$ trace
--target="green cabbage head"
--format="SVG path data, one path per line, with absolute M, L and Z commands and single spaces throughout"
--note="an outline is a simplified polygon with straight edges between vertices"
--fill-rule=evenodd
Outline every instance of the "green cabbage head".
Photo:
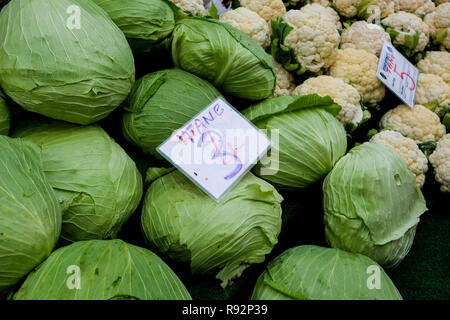
M 135 69 L 133 55 L 124 35 L 104 11 L 91 1 L 83 0 L 13 0 L 0 12 L 0 83 L 6 94 L 25 109 L 52 118 L 80 124 L 89 124 L 104 118 L 120 105 L 129 93 L 134 82 Z
M 147 51 L 170 35 L 175 25 L 175 19 L 174 14 L 167 2 L 163 0 L 92 0 L 99 6 L 108 13 L 111 18 L 123 32 L 127 38 L 134 52 Z
M 15 284 L 35 267 L 49 256 L 59 237 L 61 226 L 61 209 L 54 192 L 42 170 L 39 148 L 34 144 L 18 139 L 14 139 L 4 136 L 0 136 L 0 292 Z
M 151 73 L 137 80 L 130 95 L 125 102 L 122 120 L 122 131 L 125 138 L 133 144 L 139 147 L 146 153 L 161 158 L 156 148 L 172 135 L 173 131 L 180 128 L 221 95 L 210 83 L 187 72 L 177 69 L 169 69 Z
M 125 243 L 121 240 L 91 240 L 77 242 L 57 250 L 42 264 L 28 276 L 23 284 L 13 297 L 16 300 L 186 300 L 191 298 L 184 285 L 172 270 L 156 255 L 146 249 Z
M 96 125 L 87 126 L 83 127 L 61 122 L 54 121 L 50 122 L 34 122 L 24 125 L 14 132 L 13 135 L 38 144 L 42 148 L 43 169 L 51 185 L 54 189 L 63 210 L 63 217 L 62 238 L 71 241 L 114 238 L 123 225 L 134 212 L 140 201 L 143 191 L 142 178 L 134 162 L 125 152 L 103 129 Z
M 326 178 L 323 185 L 326 237 L 331 246 L 351 252 L 364 254 L 385 267 L 394 267 L 400 263 L 410 250 L 413 241 L 420 216 L 427 210 L 425 200 L 420 190 L 416 185 L 414 176 L 403 159 L 394 151 L 383 146 L 365 143 L 353 149 L 337 163 L 335 167 Z
M 10 115 L 9 107 L 6 102 L 0 88 L 0 135 L 8 135 L 10 127 L 11 122 Z
M 172 43 L 171 47 L 174 64 L 182 69 L 208 80 L 225 94 L 249 100 L 261 100 L 272 96 L 275 88 L 276 76 L 273 60 L 262 48 L 257 42 L 239 30 L 215 20 L 198 17 L 188 17 L 177 22 L 172 37 Z
M 304 245 L 289 249 L 269 263 L 266 269 L 258 279 L 251 298 L 253 300 L 401 300 L 402 298 L 396 287 L 388 276 L 378 264 L 366 256 L 336 249 L 320 247 L 312 245 Z
M 283 199 L 273 186 L 249 173 L 230 191 L 223 198 L 220 202 L 216 202 L 204 193 L 182 174 L 178 170 L 158 178 L 149 188 L 144 200 L 142 218 L 142 227 L 149 244 L 153 249 L 166 254 L 177 261 L 190 263 L 192 273 L 197 274 L 209 273 L 216 269 L 220 270 L 216 277 L 222 281 L 222 286 L 225 287 L 241 274 L 250 264 L 263 262 L 266 254 L 270 253 L 276 242 L 281 229 L 281 203 Z
M 296 97 L 286 96 L 268 99 L 241 112 L 259 128 L 267 130 L 267 134 L 272 140 L 272 148 L 268 157 L 262 159 L 254 168 L 254 173 L 281 188 L 291 189 L 308 187 L 326 176 L 340 158 L 345 154 L 347 147 L 346 131 L 343 126 L 334 116 L 339 112 L 340 108 L 330 97 L 320 97 L 316 94 Z

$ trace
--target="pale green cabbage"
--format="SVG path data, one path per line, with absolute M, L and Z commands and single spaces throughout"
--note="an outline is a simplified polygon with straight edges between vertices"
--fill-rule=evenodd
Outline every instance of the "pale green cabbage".
M 385 267 L 394 267 L 400 263 L 411 248 L 420 216 L 427 210 L 425 200 L 420 190 L 416 185 L 414 176 L 403 159 L 394 151 L 384 146 L 367 143 L 354 148 L 337 163 L 335 167 L 326 178 L 323 185 L 326 237 L 331 246 L 352 252 L 364 254 Z
M 204 80 L 179 69 L 169 69 L 151 73 L 137 80 L 130 95 L 124 104 L 124 111 L 122 121 L 122 130 L 125 137 L 128 141 L 141 148 L 144 152 L 160 158 L 159 153 L 155 150 L 158 146 L 171 136 L 174 130 L 179 129 L 221 95 L 211 84 Z
M 337 249 L 326 248 L 310 245 L 305 245 L 289 249 L 268 264 L 267 268 L 258 279 L 251 298 L 253 300 L 401 300 L 402 298 L 396 287 L 388 276 L 378 264 L 366 256 L 347 252 Z
M 0 292 L 15 284 L 49 255 L 58 240 L 61 228 L 61 209 L 56 198 L 55 194 L 42 170 L 39 148 L 35 145 L 19 139 L 14 139 L 4 136 L 0 136 Z
M 334 116 L 341 108 L 328 97 L 322 98 L 317 95 L 309 95 L 296 97 L 286 96 L 268 99 L 241 112 L 260 129 L 266 129 L 268 136 L 272 138 L 273 143 L 270 155 L 271 163 L 257 163 L 253 172 L 281 188 L 305 188 L 322 179 L 333 167 L 336 162 L 345 154 L 347 146 L 346 132 L 343 126 Z
M 167 2 L 163 0 L 92 0 L 99 6 L 108 13 L 111 18 L 123 32 L 127 38 L 134 52 L 147 51 L 170 35 L 175 25 L 175 19 L 174 14 Z
M 1 91 L 0 92 L 0 135 L 8 135 L 10 127 L 11 122 L 10 115 L 9 107 L 8 106 Z
M 182 262 L 189 262 L 192 273 L 197 274 L 202 274 L 220 270 L 216 277 L 222 281 L 222 287 L 227 286 L 245 270 L 250 264 L 263 262 L 266 254 L 270 253 L 276 242 L 281 229 L 281 203 L 283 199 L 273 186 L 249 173 L 231 190 L 226 194 L 220 202 L 216 202 L 198 188 L 178 170 L 158 178 L 149 188 L 144 200 L 142 218 L 142 228 L 151 247 L 159 252 L 166 253 L 173 259 Z
M 28 276 L 24 283 L 12 298 L 19 300 L 186 300 L 191 298 L 184 285 L 172 270 L 155 254 L 143 248 L 128 244 L 120 240 L 89 240 L 75 243 L 57 250 L 42 264 Z M 80 281 L 78 289 L 77 277 Z
M 172 36 L 172 56 L 175 66 L 208 80 L 223 93 L 249 100 L 260 100 L 272 96 L 275 88 L 276 80 L 276 74 L 273 61 L 257 42 L 239 30 L 232 27 L 228 24 L 223 24 L 216 20 L 197 17 L 191 17 L 179 20 L 176 24 Z
M 0 14 L 0 83 L 6 94 L 25 109 L 53 118 L 80 124 L 88 124 L 104 118 L 120 105 L 129 93 L 134 82 L 135 69 L 133 55 L 124 35 L 104 11 L 91 1 L 83 0 L 14 0 L 4 7 Z M 77 12 L 74 8 L 79 8 L 79 29 L 76 23 Z
M 142 178 L 133 161 L 117 143 L 102 129 L 96 125 L 87 126 L 83 127 L 61 122 L 54 121 L 50 122 L 30 123 L 18 128 L 13 135 L 38 144 L 42 148 L 43 168 L 45 173 L 57 196 L 63 210 L 63 217 L 62 238 L 71 241 L 114 238 L 123 225 L 134 212 L 140 201 L 143 191 Z

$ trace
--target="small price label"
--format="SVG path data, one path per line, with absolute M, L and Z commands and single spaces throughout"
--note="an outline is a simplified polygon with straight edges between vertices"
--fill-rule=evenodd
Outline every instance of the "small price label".
M 190 121 L 181 128 L 175 131 L 172 136 L 157 148 L 158 152 L 205 192 L 217 201 L 241 179 L 270 149 L 271 140 L 236 110 L 221 98 L 218 98 Z
M 218 12 L 219 17 L 220 16 L 226 12 L 231 11 L 232 9 L 232 1 L 230 0 L 204 0 L 204 6 L 206 9 L 210 9 L 213 3 Z
M 403 102 L 412 108 L 414 108 L 416 91 L 419 72 L 417 68 L 412 64 L 397 50 L 396 50 L 392 44 L 386 41 L 384 44 L 381 54 L 377 73 L 377 77 L 384 83 L 384 85 L 397 95 Z

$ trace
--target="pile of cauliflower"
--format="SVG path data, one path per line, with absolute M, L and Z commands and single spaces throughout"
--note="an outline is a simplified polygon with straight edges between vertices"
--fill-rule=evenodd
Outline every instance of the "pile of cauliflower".
M 394 150 L 403 158 L 416 178 L 418 187 L 423 187 L 429 167 L 433 168 L 436 180 L 445 192 L 450 190 L 450 138 L 447 132 L 450 122 L 450 0 L 253 0 L 240 0 L 240 6 L 217 17 L 222 23 L 227 23 L 251 37 L 273 57 L 277 80 L 274 97 L 314 94 L 331 97 L 342 108 L 336 117 L 351 134 L 358 127 L 363 128 L 371 113 L 377 114 L 376 123 L 370 129 L 376 129 L 379 133 L 373 136 L 367 136 L 371 143 L 381 144 Z M 386 88 L 376 75 L 381 52 L 385 42 L 390 42 L 417 66 L 419 73 L 414 109 L 399 103 L 392 107 L 392 96 L 386 97 Z M 204 10 L 203 0 L 173 0 L 181 9 L 192 14 L 208 16 L 208 11 Z

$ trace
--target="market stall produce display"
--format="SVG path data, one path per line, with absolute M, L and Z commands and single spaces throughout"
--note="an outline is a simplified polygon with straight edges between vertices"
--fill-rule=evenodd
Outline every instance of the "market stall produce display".
M 450 2 L 439 0 L 251 0 L 229 1 L 178 0 L 0 0 L 0 299 L 31 300 L 375 300 L 450 299 L 449 265 L 450 223 L 448 204 L 450 193 Z M 238 145 L 204 130 L 216 118 L 194 118 L 218 98 L 273 141 L 270 150 L 255 162 L 220 200 L 213 199 L 158 152 L 158 147 L 191 120 L 194 125 L 177 143 L 200 132 L 200 142 L 209 138 L 213 160 L 219 158 L 223 166 L 251 141 Z M 419 70 L 414 106 L 407 106 L 376 77 L 384 42 L 389 42 Z

